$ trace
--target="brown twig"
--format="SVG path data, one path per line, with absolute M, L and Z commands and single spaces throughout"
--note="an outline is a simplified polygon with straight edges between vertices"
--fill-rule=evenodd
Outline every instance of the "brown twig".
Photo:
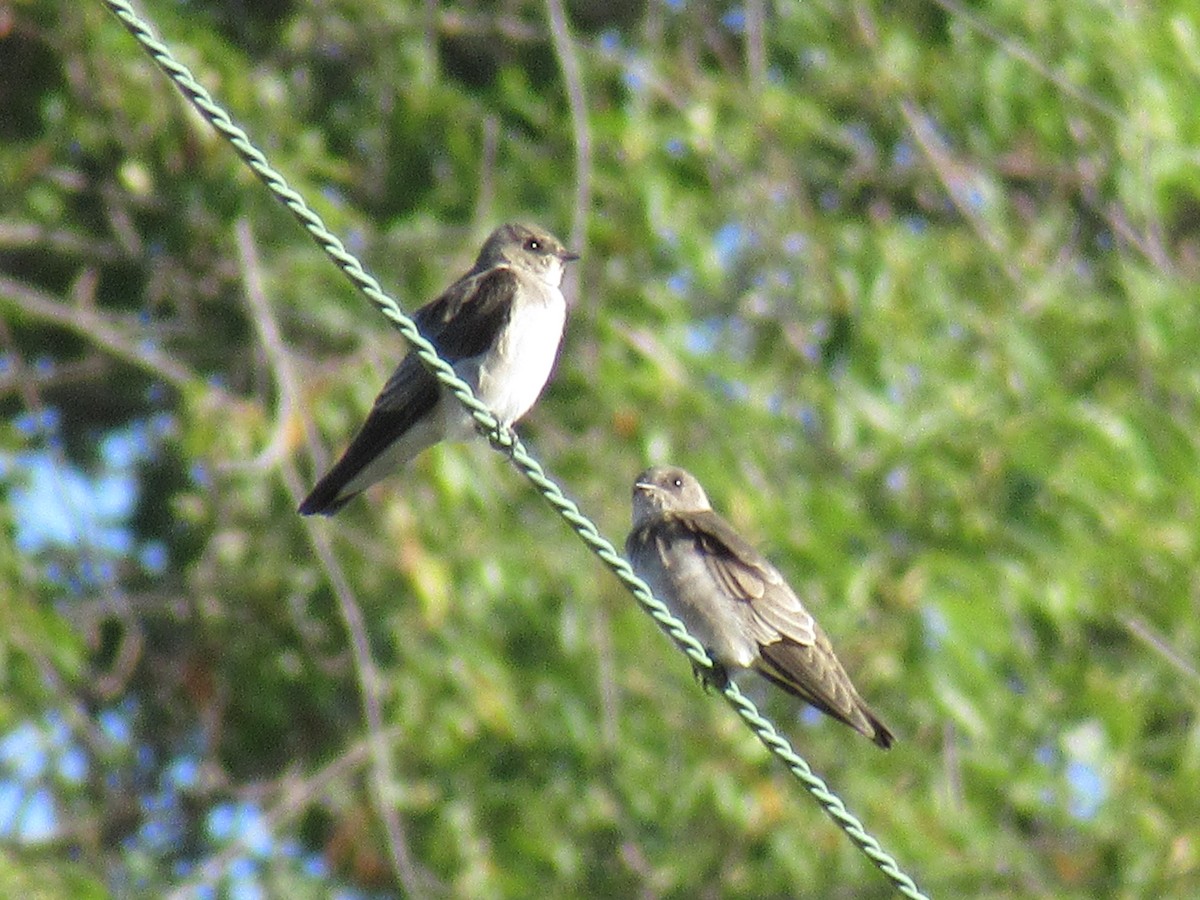
M 334 591 L 350 641 L 353 659 L 367 723 L 375 804 L 388 838 L 388 848 L 395 873 L 408 897 L 419 898 L 425 896 L 424 881 L 413 859 L 399 814 L 390 799 L 395 793 L 382 710 L 382 681 L 371 654 L 365 619 L 350 584 L 333 551 L 327 530 L 313 519 L 307 519 L 309 536 Z M 253 320 L 281 394 L 279 419 L 284 422 L 298 409 L 299 381 L 264 292 L 260 265 L 248 221 L 241 219 L 237 226 L 237 244 Z M 280 451 L 277 457 L 283 477 L 294 503 L 298 504 L 305 493 L 301 479 L 289 453 Z M 300 415 L 311 450 L 315 451 L 318 442 L 308 417 Z M 277 437 L 285 432 L 283 427 L 276 427 Z

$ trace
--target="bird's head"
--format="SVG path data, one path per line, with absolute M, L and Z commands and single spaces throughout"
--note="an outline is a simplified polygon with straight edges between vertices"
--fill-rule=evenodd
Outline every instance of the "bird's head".
M 475 266 L 478 271 L 505 264 L 526 270 L 553 287 L 561 285 L 565 263 L 579 259 L 578 254 L 569 251 L 555 236 L 537 226 L 518 223 L 507 223 L 494 230 L 483 246 Z
M 682 468 L 671 466 L 656 466 L 643 471 L 635 480 L 632 491 L 633 511 L 633 521 L 635 526 L 648 519 L 668 512 L 699 512 L 711 509 L 711 505 L 703 489 L 695 477 Z

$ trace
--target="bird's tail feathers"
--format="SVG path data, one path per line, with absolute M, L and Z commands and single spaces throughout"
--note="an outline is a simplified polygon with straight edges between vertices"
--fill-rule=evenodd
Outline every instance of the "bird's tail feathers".
M 756 672 L 781 689 L 795 696 L 829 716 L 851 727 L 885 750 L 895 742 L 894 735 L 878 718 L 858 695 L 846 675 L 841 673 L 842 684 L 836 686 L 844 695 L 846 701 L 835 706 L 833 697 L 823 696 L 785 669 L 769 655 L 769 648 L 777 645 L 770 645 L 761 648 L 762 656 L 754 668 Z M 823 673 L 827 678 L 833 673 Z

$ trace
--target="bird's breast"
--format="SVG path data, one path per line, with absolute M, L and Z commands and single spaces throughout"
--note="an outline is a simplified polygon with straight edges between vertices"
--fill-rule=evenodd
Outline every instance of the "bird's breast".
M 520 288 L 524 293 L 524 302 L 515 304 L 506 327 L 501 332 L 491 350 L 480 364 L 478 378 L 478 394 L 503 424 L 510 425 L 522 417 L 534 403 L 544 388 L 558 353 L 565 323 L 565 302 L 560 291 L 538 282 L 532 286 L 526 281 Z
M 678 541 L 663 554 L 664 565 L 647 580 L 655 594 L 660 597 L 683 622 L 688 629 L 724 666 L 748 668 L 758 656 L 758 647 L 753 638 L 748 618 L 754 614 L 749 604 L 728 595 L 713 576 L 700 550 L 689 542 Z

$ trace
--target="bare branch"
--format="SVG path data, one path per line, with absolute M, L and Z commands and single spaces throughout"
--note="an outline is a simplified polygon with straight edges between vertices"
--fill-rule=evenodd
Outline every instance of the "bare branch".
M 264 805 L 262 817 L 272 832 L 277 832 L 287 827 L 305 811 L 331 784 L 352 774 L 366 762 L 371 752 L 372 739 L 368 738 L 353 745 L 322 769 L 307 778 L 292 777 L 280 780 L 277 800 L 271 806 Z M 184 900 L 195 896 L 199 888 L 216 883 L 224 872 L 238 859 L 246 854 L 246 848 L 240 841 L 231 843 L 197 867 L 188 880 L 178 885 L 167 895 L 169 900 Z M 391 729 L 385 737 L 389 740 L 397 736 L 399 729 Z
M 141 337 L 115 323 L 112 318 L 95 310 L 78 305 L 70 306 L 20 281 L 0 276 L 0 303 L 41 321 L 62 327 L 181 390 L 196 389 L 217 390 L 207 386 L 199 375 Z
M 410 851 L 404 828 L 392 799 L 396 793 L 382 711 L 382 682 L 371 654 L 365 619 L 347 578 L 334 554 L 328 532 L 322 523 L 307 518 L 308 533 L 333 589 L 349 636 L 367 724 L 375 805 L 388 837 L 388 846 L 394 870 L 408 898 L 425 897 L 428 875 L 419 871 Z M 263 289 L 260 265 L 249 223 L 243 218 L 237 224 L 237 244 L 254 325 L 265 349 L 281 396 L 275 436 L 267 456 L 278 460 L 286 484 L 295 504 L 299 503 L 305 492 L 297 469 L 285 447 L 287 421 L 293 415 L 300 415 L 311 452 L 315 455 L 318 443 L 313 426 L 307 417 L 298 412 L 299 381 Z
M 570 35 L 562 0 L 547 0 L 547 9 L 555 51 L 563 74 L 571 115 L 576 167 L 575 174 L 575 193 L 571 233 L 569 241 L 572 249 L 581 254 L 586 252 L 586 219 L 591 206 L 592 152 L 586 102 L 578 55 Z M 579 279 L 578 267 L 570 267 L 564 288 L 570 303 L 578 297 Z
M 1131 634 L 1153 651 L 1174 670 L 1185 677 L 1195 685 L 1200 686 L 1200 671 L 1177 650 L 1170 643 L 1165 637 L 1144 620 L 1138 617 L 1131 616 L 1124 619 L 1124 624 Z

